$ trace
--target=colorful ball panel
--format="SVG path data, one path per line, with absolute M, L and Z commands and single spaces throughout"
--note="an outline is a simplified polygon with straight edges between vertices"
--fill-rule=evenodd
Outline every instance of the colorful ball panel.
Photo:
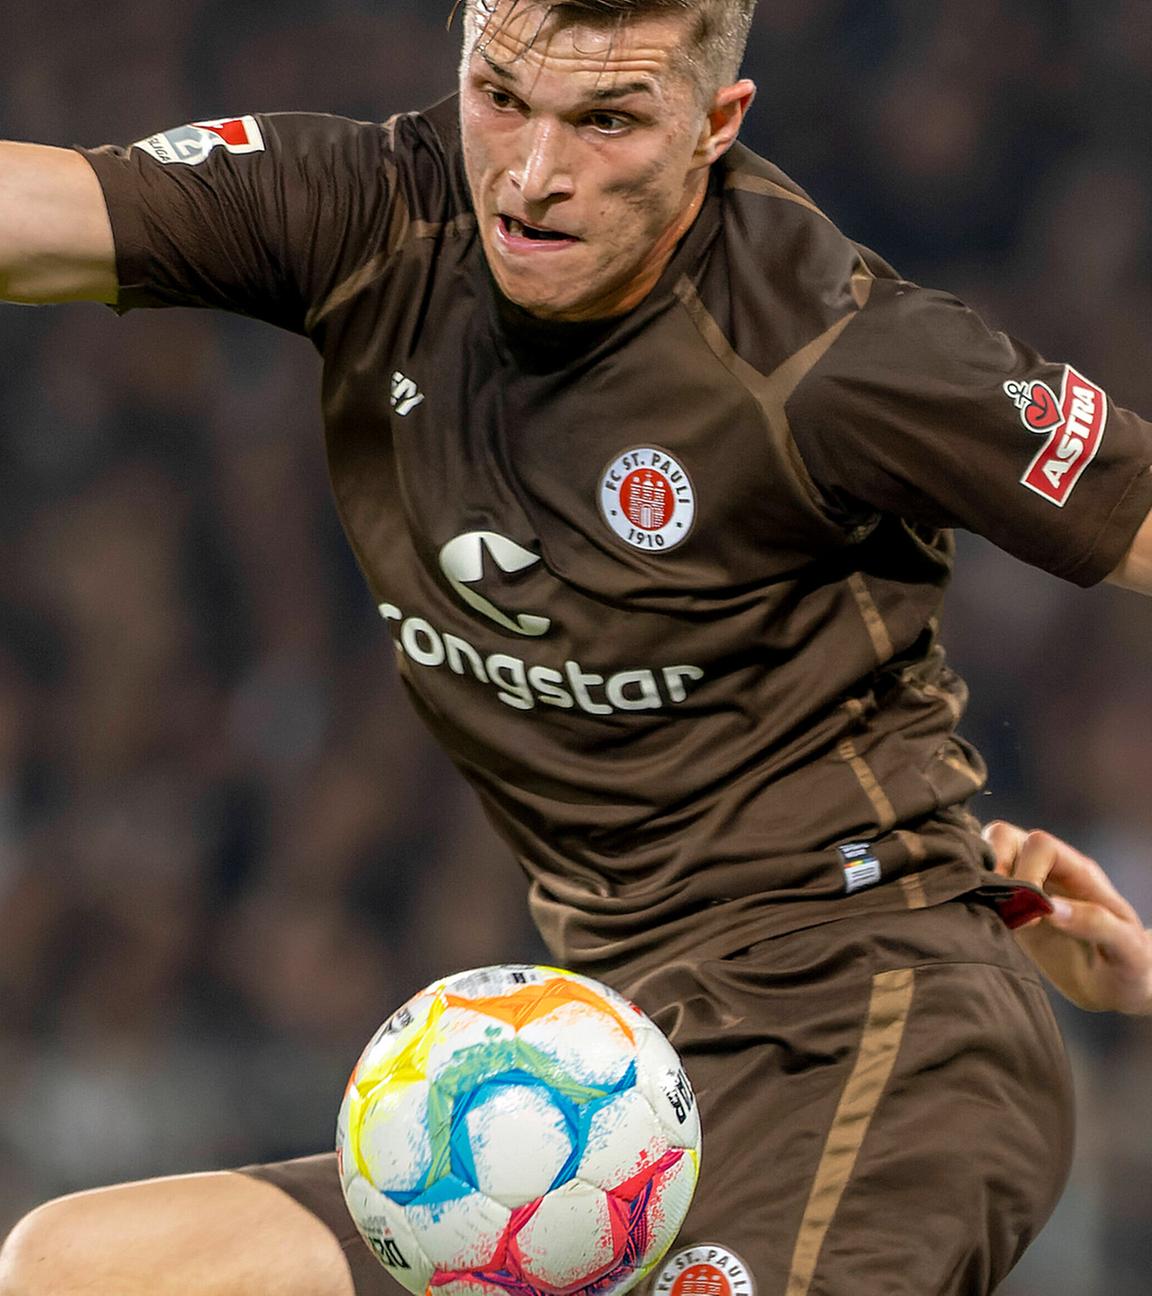
M 655 1174 L 650 1181 L 644 1208 L 644 1216 L 647 1239 L 639 1254 L 637 1264 L 640 1278 L 649 1273 L 666 1253 L 676 1239 L 694 1194 L 699 1174 L 699 1156 L 695 1150 L 687 1149 L 667 1154 L 673 1159 Z
M 591 1106 L 582 1156 L 575 1174 L 582 1181 L 607 1189 L 618 1187 L 655 1164 L 671 1144 L 645 1095 L 633 1088 Z
M 674 1146 L 697 1149 L 700 1144 L 700 1124 L 695 1096 L 678 1054 L 659 1029 L 650 1024 L 637 1035 L 637 1087 L 647 1098 Z
M 566 1176 L 575 1159 L 578 1115 L 575 1107 L 545 1085 L 524 1077 L 485 1082 L 472 1096 L 455 1140 L 459 1161 L 467 1162 L 470 1181 L 481 1191 L 510 1208 L 523 1205 L 546 1193 Z
M 455 1271 L 482 1269 L 490 1264 L 500 1251 L 511 1216 L 511 1210 L 450 1176 L 438 1181 L 436 1187 L 404 1207 L 405 1217 L 423 1252 L 437 1269 Z
M 456 1065 L 461 1053 L 475 1049 L 494 1051 L 499 1044 L 507 1044 L 514 1039 L 516 1032 L 514 1025 L 468 1005 L 442 1007 L 434 1011 L 427 1051 L 424 1061 L 425 1072 L 431 1079 Z
M 391 1015 L 379 1028 L 362 1053 L 357 1070 L 362 1071 L 383 1072 L 387 1071 L 393 1058 L 408 1046 L 413 1036 L 419 1034 L 424 1030 L 430 1013 L 437 1008 L 438 998 L 432 985 L 411 998 Z
M 416 1191 L 424 1185 L 432 1155 L 428 1115 L 429 1084 L 425 1081 L 374 1084 L 368 1089 L 360 1103 L 357 1167 L 362 1175 L 384 1193 Z
M 400 1284 L 413 1293 L 424 1293 L 433 1277 L 436 1267 L 424 1254 L 402 1208 L 381 1196 L 372 1185 L 354 1173 L 345 1184 L 345 1197 L 351 1214 L 361 1234 L 377 1258 Z
M 624 1080 L 635 1059 L 635 1026 L 612 1004 L 601 1000 L 597 1002 L 586 988 L 578 984 L 563 987 L 577 993 L 579 997 L 559 1000 L 531 1020 L 524 1023 L 518 1031 L 519 1038 L 552 1057 L 571 1076 L 589 1085 L 615 1087 Z
M 494 1281 L 486 1281 L 474 1275 L 437 1274 L 431 1289 L 432 1296 L 508 1296 L 507 1285 Z
M 560 1293 L 578 1290 L 612 1269 L 623 1250 L 627 1240 L 627 1221 L 620 1206 L 599 1189 L 573 1180 L 546 1196 L 510 1241 L 510 1247 L 525 1278 L 547 1292 Z

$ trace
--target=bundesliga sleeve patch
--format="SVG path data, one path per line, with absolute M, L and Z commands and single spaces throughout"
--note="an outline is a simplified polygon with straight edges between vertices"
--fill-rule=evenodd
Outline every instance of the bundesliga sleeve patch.
M 240 154 L 263 152 L 266 146 L 258 123 L 252 115 L 239 118 L 201 121 L 167 131 L 137 142 L 131 146 L 144 151 L 163 164 L 200 165 L 214 149 L 224 147 L 229 153 Z
M 1059 397 L 1045 382 L 1006 382 L 1003 389 L 1018 408 L 1023 425 L 1031 432 L 1046 439 L 1020 480 L 1023 485 L 1057 507 L 1063 507 L 1083 474 L 1097 454 L 1104 433 L 1107 416 L 1107 397 L 1101 389 L 1070 367 L 1066 365 Z

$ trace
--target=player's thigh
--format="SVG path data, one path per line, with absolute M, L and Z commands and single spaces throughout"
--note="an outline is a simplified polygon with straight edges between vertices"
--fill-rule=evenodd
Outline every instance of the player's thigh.
M 802 1259 L 812 1273 L 811 1295 L 854 1290 L 946 1296 L 981 1296 L 996 1290 L 1049 1217 L 1065 1185 L 1073 1146 L 1073 1101 L 1066 1063 L 1044 990 L 1033 976 L 998 966 L 948 963 L 911 969 L 909 1011 L 890 1074 L 861 1140 L 855 1163 L 843 1172 L 841 1197 L 834 1210 L 828 1209 L 826 1236 Z M 893 1280 L 893 1257 L 901 1258 L 899 1280 Z
M 814 968 L 791 963 L 801 942 L 788 941 L 788 954 L 774 941 L 766 965 L 760 953 L 686 968 L 664 968 L 629 991 L 669 1034 L 684 1060 L 698 1099 L 703 1139 L 700 1181 L 683 1228 L 666 1261 L 656 1270 L 649 1290 L 657 1296 L 788 1296 L 791 1261 L 819 1162 L 862 1037 L 869 997 L 867 976 L 827 994 L 819 982 L 819 953 Z
M 1071 1096 L 1062 1047 L 1040 983 L 994 916 L 957 907 L 918 920 L 912 915 L 765 943 L 743 956 L 685 968 L 666 967 L 630 988 L 639 1003 L 655 1013 L 681 1051 L 697 1091 L 704 1134 L 701 1183 L 672 1258 L 680 1268 L 654 1290 L 678 1296 L 707 1291 L 723 1296 L 838 1296 L 875 1291 L 890 1296 L 974 1296 L 992 1289 L 1050 1213 L 1066 1176 L 1071 1144 Z M 742 1264 L 748 1273 L 718 1274 L 712 1268 Z M 989 963 L 963 962 L 970 948 Z
M 40 1206 L 16 1226 L 0 1254 L 0 1296 L 203 1296 L 353 1296 L 355 1290 L 344 1248 L 330 1227 L 276 1186 L 245 1174 L 222 1172 L 143 1181 L 71 1195 Z

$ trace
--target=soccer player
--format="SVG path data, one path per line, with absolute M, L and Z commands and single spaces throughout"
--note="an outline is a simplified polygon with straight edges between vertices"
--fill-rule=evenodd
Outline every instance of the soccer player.
M 736 142 L 755 89 L 738 71 L 754 0 L 471 0 L 464 12 L 459 98 L 376 126 L 303 113 L 199 122 L 121 147 L 74 153 L 14 144 L 0 149 L 0 290 L 13 301 L 215 306 L 309 335 L 325 360 L 324 405 L 335 498 L 418 709 L 474 786 L 530 877 L 533 913 L 558 962 L 612 981 L 653 1014 L 684 1054 L 708 1137 L 701 1184 L 680 1242 L 653 1286 L 679 1296 L 688 1268 L 717 1296 L 933 1296 L 991 1292 L 1047 1217 L 1064 1183 L 1072 1136 L 1066 1064 L 1036 967 L 1086 1007 L 1152 1011 L 1152 938 L 1096 866 L 1056 839 L 995 824 L 986 842 L 965 806 L 985 777 L 978 757 L 954 732 L 965 698 L 936 641 L 935 614 L 952 565 L 951 526 L 967 526 L 1028 561 L 1082 586 L 1105 579 L 1152 592 L 1152 430 L 1079 372 L 995 334 L 952 298 L 917 288 L 837 230 L 790 179 Z M 0 1259 L 0 1294 L 371 1296 L 394 1288 L 344 1214 L 331 1155 L 288 1164 L 123 1186 L 48 1203 L 19 1224 Z

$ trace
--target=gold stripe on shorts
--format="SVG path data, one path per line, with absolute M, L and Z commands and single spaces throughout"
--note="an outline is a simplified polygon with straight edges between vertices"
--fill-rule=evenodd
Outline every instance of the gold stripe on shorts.
M 796 1241 L 786 1296 L 807 1296 L 826 1235 L 855 1166 L 858 1154 L 895 1062 L 903 1038 L 913 994 L 914 969 L 899 969 L 877 974 L 873 979 L 868 1014 L 856 1061 L 841 1098 L 823 1150 Z

